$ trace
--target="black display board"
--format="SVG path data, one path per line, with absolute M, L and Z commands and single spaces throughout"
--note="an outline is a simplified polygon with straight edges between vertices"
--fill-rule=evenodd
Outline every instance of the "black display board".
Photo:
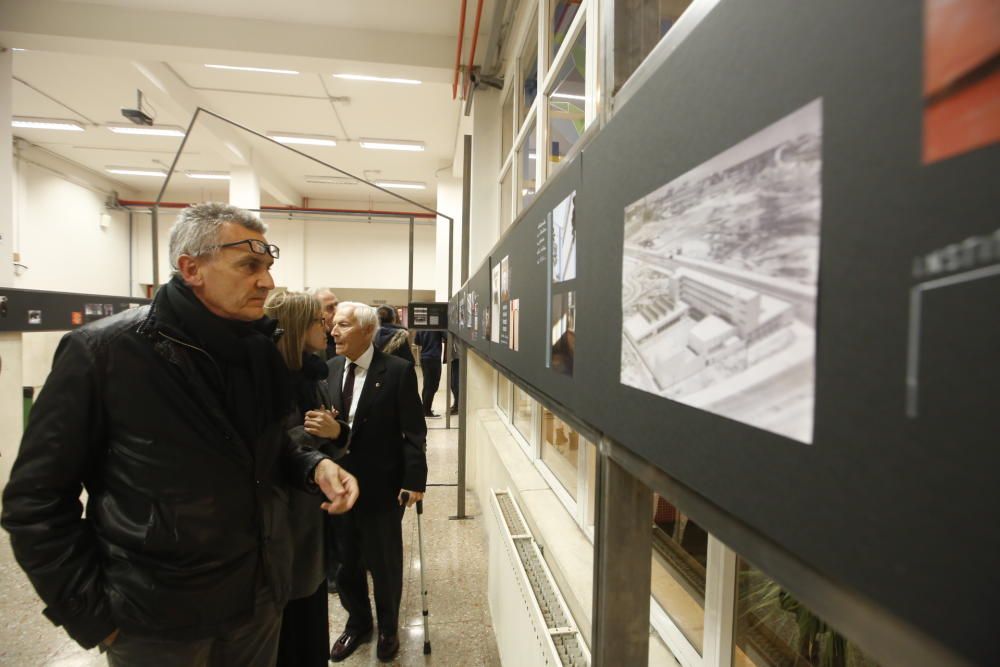
M 144 298 L 5 288 L 0 288 L 0 332 L 62 331 L 72 329 L 82 325 L 150 302 Z
M 449 302 L 410 302 L 408 311 L 411 319 L 409 328 L 415 330 L 448 330 Z
M 490 265 L 509 257 L 511 295 L 520 298 L 519 346 L 472 343 L 515 376 L 574 412 L 576 417 L 634 451 L 839 585 L 868 599 L 979 664 L 1000 663 L 1000 646 L 993 637 L 995 599 L 1000 595 L 1000 482 L 1000 229 L 1000 145 L 988 141 L 924 163 L 924 15 L 921 2 L 874 6 L 866 2 L 803 3 L 776 2 L 720 3 L 572 162 L 564 167 L 490 254 Z M 804 442 L 622 384 L 622 263 L 626 207 L 819 99 L 821 110 L 821 222 L 815 318 L 815 384 L 812 436 Z M 546 367 L 551 335 L 551 276 L 537 262 L 538 224 L 574 190 L 578 236 L 575 357 L 572 378 Z M 469 284 L 489 302 L 489 271 L 481 270 Z

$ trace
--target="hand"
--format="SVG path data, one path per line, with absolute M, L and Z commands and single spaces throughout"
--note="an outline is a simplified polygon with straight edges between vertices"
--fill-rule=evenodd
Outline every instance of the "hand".
M 406 507 L 411 507 L 418 501 L 422 500 L 424 493 L 402 489 L 397 498 L 399 504 L 404 505 L 403 494 L 408 494 L 408 498 L 406 501 Z
M 314 480 L 329 501 L 321 504 L 321 509 L 330 514 L 341 514 L 351 509 L 357 500 L 359 493 L 359 486 L 355 477 L 329 459 L 323 459 L 316 467 L 314 473 Z
M 340 423 L 336 421 L 337 411 L 323 409 L 321 410 L 310 410 L 305 413 L 304 426 L 304 430 L 309 434 L 335 440 L 340 436 L 341 431 L 341 427 Z
M 118 637 L 120 629 L 116 628 L 113 632 L 106 637 L 101 643 L 103 645 L 107 648 L 111 647 Z

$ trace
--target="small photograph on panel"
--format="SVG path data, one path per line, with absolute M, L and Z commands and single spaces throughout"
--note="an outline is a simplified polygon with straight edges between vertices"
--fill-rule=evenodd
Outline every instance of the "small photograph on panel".
M 492 267 L 491 276 L 491 317 L 490 340 L 495 342 L 499 340 L 500 336 L 500 313 L 501 303 L 500 299 L 501 287 L 501 265 L 498 263 Z
M 519 299 L 512 299 L 510 303 L 510 322 L 511 330 L 509 342 L 510 349 L 517 352 L 519 348 Z
M 928 164 L 992 144 L 1000 140 L 1000 3 L 995 0 L 924 0 L 924 117 L 923 162 Z
M 575 191 L 554 208 L 551 215 L 552 223 L 552 282 L 557 283 L 576 279 L 576 239 L 575 216 Z
M 820 243 L 822 104 L 819 98 L 626 207 L 624 243 L 622 301 L 623 313 L 621 383 L 804 442 L 812 443 L 814 389 L 815 317 Z
M 113 304 L 103 304 L 103 312 L 104 316 L 109 316 L 114 315 L 114 308 Z
M 575 292 L 552 294 L 552 346 L 550 352 L 550 368 L 563 374 L 573 376 L 573 371 L 575 348 Z
M 38 325 L 42 324 L 42 310 L 28 310 L 27 315 L 27 323 L 30 325 Z

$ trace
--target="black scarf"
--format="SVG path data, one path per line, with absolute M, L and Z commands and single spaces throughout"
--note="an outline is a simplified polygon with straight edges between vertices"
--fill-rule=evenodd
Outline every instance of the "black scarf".
M 329 369 L 326 363 L 315 354 L 303 353 L 301 370 L 292 372 L 292 390 L 296 403 L 296 408 L 302 412 L 330 406 L 321 406 L 317 388 L 317 384 L 328 376 Z
M 288 370 L 272 339 L 278 322 L 266 317 L 250 322 L 227 319 L 211 313 L 180 278 L 175 276 L 157 293 L 156 308 L 164 324 L 176 326 L 211 356 L 211 361 L 198 353 L 190 355 L 220 398 L 233 424 L 248 443 L 252 443 L 269 424 L 284 417 L 291 399 L 288 393 Z

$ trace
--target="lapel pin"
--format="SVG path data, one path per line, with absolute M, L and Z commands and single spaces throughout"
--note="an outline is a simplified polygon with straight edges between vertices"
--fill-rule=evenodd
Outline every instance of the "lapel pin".
M 380 387 L 380 382 L 376 382 L 375 387 L 378 388 Z

